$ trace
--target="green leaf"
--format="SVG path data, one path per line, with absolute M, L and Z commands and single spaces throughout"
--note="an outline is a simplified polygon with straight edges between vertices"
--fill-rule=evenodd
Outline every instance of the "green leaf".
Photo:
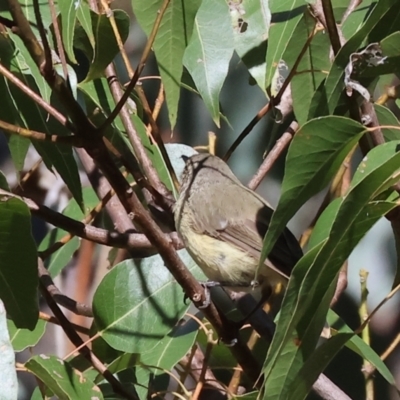
M 11 342 L 15 352 L 20 352 L 26 349 L 26 348 L 35 346 L 43 336 L 46 328 L 47 322 L 39 319 L 34 329 L 32 330 L 25 329 L 21 329 L 17 328 L 12 320 L 7 320 L 7 324 Z
M 25 367 L 41 380 L 60 400 L 81 399 L 104 399 L 100 390 L 93 382 L 88 381 L 79 371 L 74 369 L 65 361 L 54 356 L 41 355 L 34 356 L 25 363 Z
M 35 148 L 41 156 L 48 169 L 51 170 L 53 166 L 58 172 L 72 194 L 81 205 L 82 203 L 82 196 L 80 179 L 77 165 L 71 146 L 41 141 L 31 141 Z M 69 135 L 68 130 L 53 118 L 48 116 L 31 98 L 27 96 L 15 87 L 11 87 L 12 97 L 24 123 L 23 125 L 29 129 L 36 130 L 50 135 L 55 133 L 61 136 L 65 136 Z M 28 86 L 35 87 L 34 83 L 30 77 L 25 77 Z
M 366 17 L 369 13 L 375 4 L 374 2 L 372 7 L 371 3 L 374 1 L 372 0 L 364 0 L 354 11 L 350 13 L 350 14 L 341 27 L 342 28 L 342 32 L 347 41 L 351 37 L 359 30 L 363 23 Z
M 358 123 L 348 118 L 332 116 L 311 120 L 301 127 L 294 137 L 289 149 L 286 160 L 285 175 L 282 184 L 282 192 L 280 200 L 272 218 L 270 226 L 265 238 L 260 262 L 263 262 L 271 250 L 277 236 L 296 212 L 307 200 L 320 191 L 328 184 L 351 149 L 365 132 L 365 127 Z
M 192 318 L 183 324 L 176 327 L 166 336 L 160 341 L 158 345 L 149 352 L 142 354 L 141 359 L 141 363 L 150 367 L 156 367 L 169 371 L 186 355 L 193 345 L 196 339 L 198 332 L 198 324 Z M 155 369 L 154 374 L 157 375 L 163 372 Z
M 384 106 L 375 103 L 374 108 L 380 125 L 393 126 L 393 128 L 386 127 L 381 129 L 386 141 L 396 140 L 400 140 L 400 125 L 399 121 L 396 117 L 391 110 Z
M 347 347 L 358 354 L 364 359 L 371 363 L 387 382 L 391 385 L 396 386 L 395 380 L 392 374 L 388 368 L 377 353 L 358 336 L 354 335 L 346 344 L 346 348 Z M 333 311 L 329 309 L 328 318 L 328 322 L 331 327 L 339 326 L 338 332 L 342 332 L 347 333 L 352 331 L 338 315 Z
M 67 0 L 59 0 L 58 2 L 60 11 L 62 26 L 62 37 L 65 50 L 69 58 L 72 63 L 77 64 L 73 48 L 73 41 L 75 28 L 75 24 L 77 9 L 75 1 Z M 81 1 L 77 3 L 82 3 Z
M 62 270 L 71 260 L 75 251 L 79 248 L 80 240 L 78 237 L 74 237 L 67 243 L 48 257 L 47 257 L 44 264 L 53 278 L 59 274 Z M 46 250 L 57 242 L 68 233 L 62 229 L 58 228 L 50 230 L 40 244 L 38 250 L 42 252 Z M 79 221 L 83 219 L 85 216 L 75 199 L 71 199 L 65 209 L 63 210 L 62 214 Z M 99 201 L 97 195 L 91 187 L 87 187 L 83 189 L 83 196 L 85 207 L 85 212 L 87 213 L 97 205 Z
M 37 292 L 38 284 L 36 245 L 32 236 L 31 228 L 30 213 L 28 207 L 20 200 L 13 198 L 6 200 L 0 201 L 0 297 L 3 301 L 8 314 L 13 320 L 16 326 L 20 328 L 34 329 L 38 319 L 38 296 Z
M 26 127 L 20 113 L 11 91 L 9 82 L 5 77 L 1 76 L 0 79 L 0 92 L 3 94 L 2 99 L 2 105 L 0 108 L 0 119 L 18 126 Z M 12 159 L 16 169 L 18 172 L 22 170 L 24 165 L 24 161 L 30 144 L 30 141 L 17 135 L 7 135 L 8 144 Z M 2 64 L 7 68 L 10 69 L 10 65 L 13 57 L 14 57 L 14 47 L 12 46 L 12 42 L 3 35 L 0 35 L 0 56 Z
M 283 55 L 287 49 L 289 42 L 292 37 L 297 25 L 303 16 L 303 12 L 306 7 L 303 0 L 273 0 L 269 2 L 272 15 L 271 26 L 269 31 L 267 55 L 266 56 L 267 72 L 266 83 L 268 87 L 271 83 L 279 63 L 283 58 Z
M 119 372 L 135 366 L 139 364 L 140 360 L 139 354 L 124 353 L 108 365 L 107 368 L 112 374 L 115 374 Z M 100 374 L 99 373 L 94 381 L 95 383 L 99 383 L 104 380 L 104 376 Z
M 289 391 L 290 394 L 288 398 L 290 400 L 304 400 L 318 377 L 337 353 L 354 335 L 354 333 L 340 333 L 329 339 L 319 347 L 315 351 L 307 361 L 303 365 L 300 371 L 291 385 Z
M 168 334 L 183 315 L 188 307 L 183 301 L 183 295 L 182 290 L 169 272 L 160 256 L 156 255 L 142 260 L 127 260 L 114 267 L 104 278 L 95 292 L 93 303 L 94 318 L 98 333 L 109 345 L 118 350 L 131 353 L 140 353 L 150 351 Z M 202 275 L 198 267 L 188 255 L 185 250 L 180 250 L 179 254 L 189 269 L 198 275 Z
M 229 3 L 234 39 L 235 50 L 262 91 L 266 94 L 266 57 L 268 33 L 270 26 L 271 18 L 271 14 L 267 0 L 244 0 L 242 1 L 233 1 Z
M 271 399 L 275 398 L 272 393 L 278 393 L 284 389 L 280 385 L 282 381 L 282 370 L 286 372 L 285 360 L 288 353 L 293 352 L 293 344 L 297 343 L 296 349 L 297 355 L 292 364 L 290 375 L 285 375 L 286 383 L 294 380 L 303 364 L 310 356 L 318 338 L 315 332 L 320 332 L 323 324 L 314 327 L 313 334 L 305 335 L 310 320 L 314 315 L 317 309 L 322 312 L 321 306 L 327 314 L 329 306 L 326 296 L 327 290 L 331 288 L 341 267 L 363 235 L 385 214 L 396 206 L 396 203 L 375 200 L 396 182 L 400 173 L 400 154 L 397 150 L 398 142 L 391 142 L 374 148 L 363 161 L 360 165 L 353 179 L 348 193 L 343 199 L 337 212 L 337 203 L 333 205 L 336 212 L 330 213 L 336 219 L 327 225 L 331 225 L 327 238 L 307 253 L 299 262 L 294 269 L 284 298 L 276 332 L 264 367 L 266 390 L 271 395 Z
M 154 50 L 157 60 L 159 70 L 164 86 L 170 121 L 172 130 L 176 123 L 181 86 L 180 85 L 183 69 L 183 58 L 184 52 L 192 33 L 195 15 L 201 3 L 201 0 L 192 0 L 185 3 L 179 0 L 171 0 L 169 5 L 164 14 L 154 42 Z M 159 10 L 162 4 L 162 0 L 149 0 L 145 2 L 138 0 L 133 0 L 132 4 L 135 15 L 144 31 L 149 37 Z
M 89 69 L 88 75 L 85 79 L 86 82 L 103 76 L 105 68 L 111 63 L 119 51 L 118 45 L 109 18 L 104 14 L 98 14 L 91 11 L 92 27 L 95 40 L 94 57 Z M 123 43 L 125 42 L 128 36 L 130 23 L 129 17 L 123 10 L 113 10 L 114 19 Z
M 307 51 L 304 55 L 291 82 L 291 87 L 294 113 L 300 125 L 304 124 L 308 119 L 309 109 L 315 92 L 321 83 L 325 78 L 331 66 L 329 55 L 330 44 L 328 35 L 324 32 L 320 31 L 314 37 Z M 305 43 L 315 26 L 315 21 L 309 14 L 305 14 L 305 18 L 300 21 L 295 30 L 292 38 L 288 45 L 288 48 L 284 55 L 285 60 L 290 66 L 294 63 L 299 53 L 299 42 Z
M 95 46 L 95 38 L 93 34 L 92 23 L 90 12 L 90 9 L 87 3 L 83 1 L 80 1 L 79 4 L 76 14 L 78 20 L 81 26 L 85 32 L 90 43 L 92 48 L 96 47 Z
M 82 188 L 77 163 L 74 157 L 72 149 L 70 146 L 65 146 L 57 144 L 44 142 L 32 142 L 35 148 L 43 159 L 43 161 L 48 169 L 51 171 L 53 166 L 59 174 L 74 197 L 82 208 L 83 206 Z
M 18 396 L 18 383 L 15 365 L 15 355 L 11 344 L 7 327 L 6 311 L 3 303 L 0 298 L 0 347 L 1 351 L 0 364 L 0 376 L 1 398 L 9 400 L 16 400 Z
M 224 81 L 228 72 L 229 62 L 232 56 L 234 48 L 233 33 L 228 7 L 225 0 L 204 0 L 197 12 L 192 36 L 184 54 L 183 62 L 193 79 L 199 92 L 215 123 L 219 126 L 220 115 L 219 104 L 219 95 Z

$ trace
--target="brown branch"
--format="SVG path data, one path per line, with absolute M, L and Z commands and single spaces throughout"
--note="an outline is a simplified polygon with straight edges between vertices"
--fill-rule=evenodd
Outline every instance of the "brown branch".
M 248 186 L 251 190 L 255 190 L 272 167 L 283 151 L 287 148 L 293 137 L 298 128 L 298 123 L 295 121 L 293 121 L 287 130 L 276 143 L 266 157 L 256 173 L 249 182 Z
M 336 56 L 344 42 L 344 39 L 338 29 L 334 16 L 332 5 L 330 0 L 318 0 L 313 4 L 309 4 L 315 16 L 320 22 L 328 32 L 328 33 L 332 47 L 333 53 Z
M 351 398 L 346 394 L 327 377 L 323 374 L 321 374 L 316 381 L 313 386 L 313 390 L 325 400 L 351 400 Z
M 348 17 L 362 2 L 362 0 L 350 0 L 349 4 L 345 12 L 342 17 L 341 21 L 341 25 L 343 24 Z
M 151 193 L 155 200 L 164 210 L 171 212 L 173 199 L 170 193 L 160 179 L 157 171 L 154 167 L 133 124 L 129 113 L 125 106 L 120 110 L 120 116 L 133 149 L 140 165 L 143 170 L 145 175 L 149 181 L 150 185 L 146 185 L 146 180 L 138 168 L 134 171 L 130 170 L 138 184 L 145 188 Z M 106 69 L 106 73 L 112 94 L 115 100 L 117 101 L 122 98 L 122 90 L 120 85 L 115 76 L 115 68 L 110 64 Z
M 14 29 L 16 26 L 14 22 L 14 21 L 11 20 L 2 16 L 0 16 L 0 24 L 1 24 L 10 29 Z
M 63 125 L 65 126 L 73 132 L 74 128 L 63 114 L 62 114 L 43 99 L 36 93 L 26 85 L 19 79 L 9 71 L 0 63 L 0 74 L 1 74 L 17 87 L 24 93 L 34 101 L 42 108 L 57 120 Z
M 143 110 L 144 110 L 149 121 L 149 124 L 151 128 L 151 137 L 156 145 L 157 145 L 160 151 L 169 173 L 174 184 L 175 188 L 179 188 L 179 183 L 165 147 L 162 139 L 157 125 L 154 119 L 148 102 L 142 87 L 138 87 L 137 90 L 138 94 L 143 106 Z M 167 195 L 169 196 L 169 192 Z M 162 89 L 162 83 L 161 86 Z
M 33 0 L 33 7 L 37 26 L 42 43 L 44 51 L 44 62 L 38 64 L 40 70 L 43 76 L 48 80 L 54 80 L 53 76 L 56 74 L 53 68 L 52 56 L 50 47 L 47 38 L 46 30 L 44 26 L 40 11 L 39 2 L 38 0 Z
M 13 134 L 29 139 L 39 141 L 45 141 L 59 144 L 63 144 L 75 147 L 84 147 L 84 139 L 76 136 L 69 136 L 49 135 L 42 132 L 26 129 L 22 127 L 7 123 L 7 122 L 0 120 L 0 128 L 9 133 Z
M 43 320 L 50 323 L 55 324 L 60 326 L 61 325 L 59 321 L 53 316 L 47 314 L 43 312 L 39 312 L 39 319 Z M 78 332 L 79 332 L 88 336 L 90 335 L 90 329 L 87 328 L 77 324 L 71 323 L 72 327 Z
M 75 314 L 91 318 L 93 318 L 93 312 L 91 307 L 83 303 L 80 303 L 63 294 L 55 285 L 50 275 L 47 270 L 44 266 L 41 257 L 38 260 L 38 273 L 41 284 L 56 302 L 67 309 Z
M 43 219 L 47 222 L 57 227 L 72 233 L 74 235 L 87 240 L 103 245 L 131 250 L 141 250 L 154 248 L 144 234 L 132 232 L 120 233 L 103 229 L 88 225 L 59 213 L 45 206 L 36 204 L 33 200 L 25 197 L 21 197 L 6 191 L 0 188 L 0 196 L 11 198 L 18 198 L 26 204 L 32 213 Z M 182 248 L 182 244 L 175 233 L 170 235 L 165 235 L 167 241 L 178 248 Z
M 55 7 L 54 0 L 47 0 L 49 1 L 49 5 L 53 27 L 53 28 L 55 35 L 58 53 L 62 66 L 64 77 L 66 79 L 68 79 L 68 74 L 66 57 L 62 40 L 56 11 Z
M 195 382 L 199 381 L 200 375 L 202 371 L 202 367 L 204 364 L 204 355 L 201 349 L 195 344 L 193 348 L 191 353 L 185 356 L 179 363 L 185 370 L 184 376 L 181 376 L 181 382 L 185 382 L 186 378 L 189 373 L 193 378 Z M 204 376 L 205 382 L 207 382 L 207 386 L 216 390 L 222 395 L 226 392 L 226 388 L 217 380 L 211 369 L 208 366 Z

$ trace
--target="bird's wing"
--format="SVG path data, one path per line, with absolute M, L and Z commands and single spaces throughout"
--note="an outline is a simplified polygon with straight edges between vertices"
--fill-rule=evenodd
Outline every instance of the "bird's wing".
M 259 258 L 261 253 L 263 240 L 267 230 L 273 211 L 269 207 L 265 206 L 260 209 L 257 216 L 257 224 L 253 219 L 247 218 L 243 218 L 239 215 L 233 219 L 226 219 L 224 216 L 213 214 L 213 221 L 207 224 L 207 233 L 212 236 L 230 243 L 252 255 L 255 259 Z M 268 256 L 270 263 L 267 265 L 286 278 L 290 276 L 292 269 L 303 254 L 300 246 L 293 234 L 286 228 L 285 228 Z M 214 227 L 210 232 L 210 226 Z

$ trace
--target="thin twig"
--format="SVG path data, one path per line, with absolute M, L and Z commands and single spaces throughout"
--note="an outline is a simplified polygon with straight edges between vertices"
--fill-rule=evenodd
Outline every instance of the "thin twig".
M 342 17 L 341 21 L 341 25 L 343 25 L 343 24 L 348 17 L 362 2 L 362 0 L 350 0 L 349 4 L 347 8 Z
M 164 0 L 159 10 L 152 29 L 145 47 L 140 60 L 135 71 L 134 75 L 129 83 L 126 87 L 125 91 L 121 98 L 119 99 L 118 103 L 112 112 L 107 118 L 106 120 L 99 129 L 102 131 L 111 124 L 118 115 L 128 99 L 138 80 L 146 64 L 148 58 L 150 54 L 154 41 L 159 29 L 161 22 L 166 10 L 168 7 L 171 0 Z
M 294 120 L 286 131 L 276 143 L 266 157 L 256 173 L 253 177 L 248 184 L 248 187 L 253 190 L 255 190 L 261 182 L 272 167 L 283 151 L 287 148 L 293 137 L 298 128 L 298 123 Z
M 47 314 L 43 312 L 39 312 L 39 319 L 40 319 L 53 324 L 60 325 L 60 322 L 53 316 Z M 76 331 L 86 335 L 89 336 L 90 334 L 90 329 L 87 328 L 73 323 L 71 323 L 71 324 Z
M 107 0 L 101 0 L 101 5 L 104 12 L 107 16 L 113 31 L 114 36 L 116 40 L 118 47 L 120 53 L 126 69 L 130 78 L 133 76 L 134 72 L 131 66 L 131 64 L 123 43 L 123 42 L 116 23 L 113 10 L 110 8 Z
M 49 2 L 50 13 L 56 40 L 58 53 L 62 66 L 64 77 L 67 81 L 68 77 L 68 73 L 66 57 L 64 48 L 61 36 L 60 29 L 57 17 L 57 15 L 55 7 L 54 0 L 48 0 Z
M 44 266 L 41 257 L 38 260 L 38 273 L 40 281 L 56 302 L 75 314 L 91 318 L 93 317 L 93 312 L 91 307 L 83 303 L 80 303 L 63 294 L 55 285 L 48 271 Z
M 400 333 L 399 333 L 382 354 L 380 357 L 381 360 L 384 361 L 390 356 L 400 343 Z M 365 367 L 364 374 L 367 377 L 373 374 L 376 370 L 376 369 L 375 365 L 371 364 L 370 365 Z
M 100 244 L 112 247 L 125 248 L 129 250 L 148 249 L 154 248 L 144 234 L 138 233 L 120 233 L 113 231 L 108 231 L 104 229 L 85 224 L 57 212 L 45 206 L 36 204 L 33 200 L 25 197 L 21 197 L 6 191 L 0 188 L 0 196 L 11 198 L 17 198 L 23 201 L 28 207 L 32 213 L 42 218 L 48 223 L 72 233 L 77 236 L 91 241 Z M 182 248 L 182 244 L 176 235 L 171 234 L 167 240 L 177 246 L 177 248 Z
M 74 133 L 74 128 L 63 114 L 62 114 L 31 89 L 13 74 L 9 71 L 0 63 L 0 73 L 5 77 L 42 108 L 57 120 L 64 126 L 65 126 Z
M 338 53 L 345 40 L 338 28 L 334 17 L 332 5 L 330 0 L 317 0 L 314 4 L 309 4 L 315 16 L 328 32 L 331 43 L 334 57 Z
M 250 122 L 241 133 L 228 150 L 223 159 L 227 161 L 239 145 L 251 131 L 254 127 L 274 106 L 278 105 L 282 98 L 291 81 L 296 73 L 297 69 L 313 38 L 318 31 L 319 30 L 315 27 L 308 37 L 306 42 L 303 46 L 288 76 L 283 83 L 279 91 L 275 97 L 271 97 L 269 102 L 264 106 Z
M 359 314 L 361 322 L 363 322 L 368 318 L 367 297 L 368 297 L 367 280 L 369 274 L 365 269 L 361 269 L 359 273 L 360 277 L 361 293 L 361 298 L 359 310 Z M 372 376 L 367 374 L 365 371 L 369 366 L 370 362 L 364 357 L 362 370 L 364 371 L 365 385 L 366 396 L 366 400 L 374 400 L 374 391 L 373 380 Z M 366 325 L 361 334 L 364 341 L 370 347 L 370 338 L 369 325 Z
M 40 132 L 28 129 L 8 123 L 4 121 L 0 120 L 0 128 L 11 134 L 13 134 L 29 139 L 39 141 L 45 141 L 59 144 L 63 144 L 75 147 L 84 147 L 84 139 L 76 136 L 68 136 L 50 135 Z
M 33 7 L 37 26 L 42 43 L 44 51 L 44 61 L 38 65 L 41 72 L 43 76 L 47 77 L 47 79 L 53 79 L 52 77 L 55 73 L 53 66 L 51 51 L 47 38 L 46 30 L 44 26 L 41 14 L 38 0 L 33 0 Z
M 126 107 L 123 107 L 120 111 L 120 117 L 125 128 L 127 134 L 139 163 L 151 185 L 148 189 L 158 203 L 166 210 L 171 210 L 172 205 L 168 203 L 168 200 L 173 200 L 169 192 L 161 181 L 157 171 L 154 167 L 138 134 L 134 126 L 128 111 Z M 110 87 L 111 92 L 115 100 L 117 101 L 123 97 L 122 90 L 119 83 L 115 78 L 115 68 L 110 64 L 106 69 L 106 74 Z M 145 182 L 141 182 L 135 176 L 135 179 L 140 185 Z
M 213 350 L 214 345 L 212 342 L 208 342 L 205 351 L 201 370 L 200 375 L 197 382 L 196 387 L 193 394 L 192 395 L 191 400 L 198 400 L 199 397 L 204 386 L 206 373 L 208 369 L 208 365 L 211 354 L 212 348 Z

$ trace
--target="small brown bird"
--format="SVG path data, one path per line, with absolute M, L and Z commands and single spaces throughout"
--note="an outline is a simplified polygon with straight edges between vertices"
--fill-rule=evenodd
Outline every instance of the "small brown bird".
M 208 154 L 197 154 L 187 159 L 183 173 L 179 197 L 176 203 L 174 216 L 176 227 L 189 253 L 210 280 L 237 291 L 247 291 L 255 286 L 254 282 L 262 247 L 263 239 L 268 228 L 273 211 L 266 201 L 253 191 L 241 184 L 225 162 L 215 156 Z M 302 251 L 298 242 L 291 232 L 285 227 L 265 262 L 265 268 L 260 268 L 257 278 L 257 282 L 264 298 L 268 296 L 274 286 L 279 283 L 286 284 L 292 269 L 302 256 Z

